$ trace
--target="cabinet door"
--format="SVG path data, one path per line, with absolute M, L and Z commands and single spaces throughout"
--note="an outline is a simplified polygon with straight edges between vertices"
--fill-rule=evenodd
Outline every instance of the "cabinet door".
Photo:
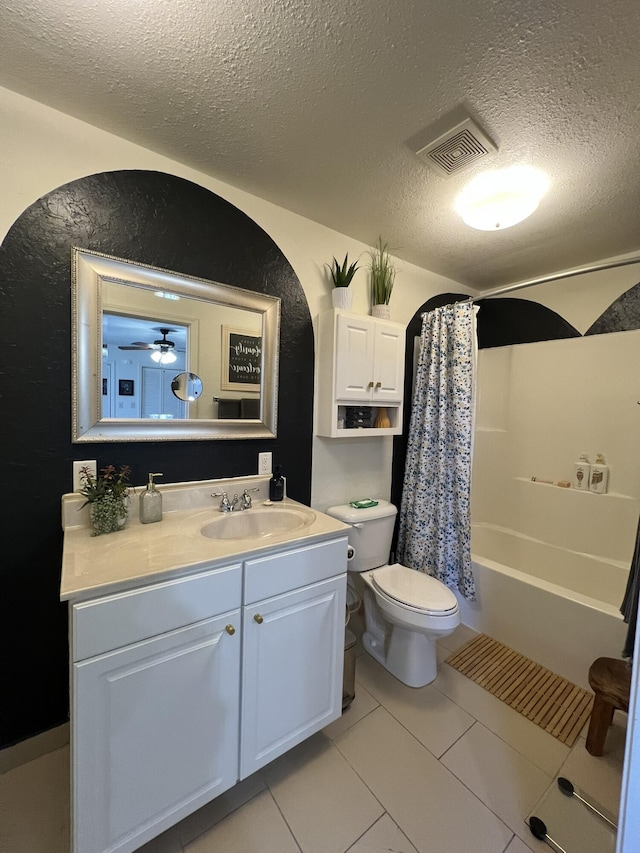
M 336 362 L 336 394 L 336 400 L 363 401 L 370 402 L 374 380 L 373 371 L 374 339 L 374 324 L 370 318 L 339 314 L 336 318 L 337 325 L 336 348 L 335 356 Z
M 245 606 L 243 632 L 244 658 L 242 682 L 242 720 L 240 778 L 246 777 L 339 717 L 341 713 L 346 575 L 342 575 L 290 593 Z
M 377 321 L 375 325 L 374 363 L 372 377 L 374 382 L 373 403 L 401 402 L 403 397 L 405 338 L 405 331 L 396 324 Z
M 234 611 L 73 665 L 73 816 L 75 853 L 129 853 L 235 784 L 238 777 L 240 634 L 240 610 Z

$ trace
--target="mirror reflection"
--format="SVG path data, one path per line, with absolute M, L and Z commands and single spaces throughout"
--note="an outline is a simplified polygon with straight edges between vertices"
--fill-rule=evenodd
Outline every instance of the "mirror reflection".
M 194 373 L 189 372 L 176 375 L 171 383 L 171 389 L 173 393 L 179 400 L 192 403 L 201 395 L 203 388 L 201 379 Z
M 75 249 L 73 285 L 74 307 L 74 441 L 133 440 L 149 438 L 274 437 L 277 390 L 277 363 L 280 299 Z M 100 364 L 99 377 L 91 371 L 94 363 Z

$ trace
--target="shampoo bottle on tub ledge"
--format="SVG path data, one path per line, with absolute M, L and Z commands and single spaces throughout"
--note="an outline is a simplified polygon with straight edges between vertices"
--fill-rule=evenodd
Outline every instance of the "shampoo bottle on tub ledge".
M 574 469 L 573 488 L 586 491 L 590 490 L 591 468 L 587 454 L 585 453 L 580 455 L 578 462 L 575 463 Z
M 590 483 L 589 487 L 591 492 L 603 494 L 607 492 L 608 478 L 609 469 L 605 462 L 604 458 L 602 454 L 597 454 L 595 463 L 591 466 Z

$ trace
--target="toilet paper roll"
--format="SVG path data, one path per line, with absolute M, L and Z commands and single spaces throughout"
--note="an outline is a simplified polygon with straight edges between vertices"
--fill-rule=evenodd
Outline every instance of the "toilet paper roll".
M 355 548 L 354 550 L 353 546 L 349 545 L 347 551 L 347 560 L 350 561 L 356 556 Z

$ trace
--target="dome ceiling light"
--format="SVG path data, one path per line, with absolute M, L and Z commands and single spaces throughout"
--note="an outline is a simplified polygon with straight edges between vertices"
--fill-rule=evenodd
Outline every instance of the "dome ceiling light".
M 482 173 L 473 178 L 456 198 L 455 209 L 467 225 L 478 230 L 493 231 L 508 228 L 524 220 L 536 210 L 549 185 L 548 179 L 544 173 L 531 167 L 515 166 L 502 170 Z

